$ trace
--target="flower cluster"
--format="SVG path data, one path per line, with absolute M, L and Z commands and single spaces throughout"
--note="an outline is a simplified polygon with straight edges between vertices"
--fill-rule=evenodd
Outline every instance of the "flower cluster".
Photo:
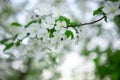
M 74 23 L 70 21 L 70 19 L 64 16 L 60 16 L 62 15 L 62 12 L 59 10 L 55 8 L 47 9 L 41 8 L 39 9 L 35 9 L 33 14 L 29 16 L 30 21 L 23 27 L 22 27 L 17 36 L 17 40 L 19 41 L 19 40 L 23 41 L 22 40 L 27 37 L 31 39 L 35 39 L 35 38 L 39 40 L 40 40 L 41 44 L 43 44 L 43 46 L 45 46 L 49 48 L 56 47 L 59 45 L 61 45 L 63 41 L 70 39 L 76 38 L 76 34 L 80 31 L 71 26 L 71 23 Z
M 79 37 L 79 33 L 80 31 L 78 27 L 76 26 L 81 26 L 86 25 L 93 24 L 97 22 L 102 20 L 103 18 L 107 23 L 107 17 L 111 16 L 113 17 L 120 14 L 120 1 L 118 0 L 115 2 L 111 2 L 112 0 L 108 1 L 106 1 L 106 4 L 104 6 L 100 7 L 96 10 L 93 13 L 93 15 L 102 15 L 104 16 L 99 19 L 91 22 L 85 23 L 78 23 L 73 21 L 72 23 L 71 20 L 65 16 L 63 16 L 64 14 L 61 10 L 54 7 L 48 6 L 40 6 L 33 10 L 33 12 L 27 14 L 30 15 L 27 18 L 27 24 L 23 26 L 21 24 L 17 23 L 13 23 L 14 26 L 22 26 L 18 32 L 18 34 L 13 38 L 14 42 L 10 43 L 5 43 L 6 46 L 4 50 L 6 50 L 14 46 L 14 45 L 19 46 L 21 43 L 25 38 L 29 38 L 29 40 L 34 39 L 40 40 L 39 41 L 44 48 L 50 48 L 57 47 L 68 40 L 68 41 L 73 39 L 77 41 Z M 3 43 L 4 45 L 4 40 Z

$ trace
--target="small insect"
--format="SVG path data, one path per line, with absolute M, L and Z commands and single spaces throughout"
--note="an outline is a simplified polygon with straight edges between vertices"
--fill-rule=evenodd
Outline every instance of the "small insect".
M 39 17 L 39 15 L 35 14 L 36 17 Z
M 64 38 L 61 38 L 61 42 L 63 39 Z

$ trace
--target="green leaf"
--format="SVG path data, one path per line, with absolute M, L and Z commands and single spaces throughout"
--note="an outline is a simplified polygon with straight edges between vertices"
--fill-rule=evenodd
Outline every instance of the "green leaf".
M 8 44 L 9 41 L 14 40 L 17 38 L 18 34 L 17 33 L 14 37 L 8 38 L 6 40 L 6 38 L 0 41 L 0 43 L 5 45 Z
M 14 46 L 14 43 L 8 43 L 10 44 L 6 44 L 6 46 L 4 50 L 5 51 L 9 49 Z
M 99 8 L 93 12 L 93 16 L 94 15 L 102 14 L 104 17 L 105 22 L 107 22 L 107 16 L 105 15 L 108 15 L 101 10 L 104 8 L 103 6 Z
M 22 40 L 19 40 L 14 44 L 18 47 L 20 45 Z
M 103 12 L 104 20 L 106 23 L 107 21 L 107 14 Z
M 77 34 L 79 33 L 78 29 L 75 27 L 73 27 L 73 28 Z
M 104 19 L 105 21 L 106 23 L 107 21 L 107 17 L 106 15 Z
M 56 30 L 54 28 L 52 29 L 48 29 L 49 35 L 50 38 L 54 37 L 53 34 Z
M 40 20 L 39 18 L 38 23 L 41 24 L 42 22 L 41 18 Z
M 108 1 L 115 2 L 120 1 L 118 0 L 110 0 Z
M 74 26 L 78 25 L 78 22 L 76 21 L 73 22 L 72 23 L 71 21 L 70 26 L 74 27 Z
M 120 15 L 118 15 L 114 17 L 114 21 L 120 30 Z
M 14 22 L 10 24 L 13 26 L 18 27 L 23 26 L 21 24 L 17 22 Z
M 4 39 L 0 41 L 1 44 L 7 44 L 5 43 L 11 39 Z
M 96 10 L 93 12 L 93 15 L 103 14 L 103 13 L 102 9 L 105 7 L 101 6 L 103 7 L 100 7 Z
M 59 16 L 59 18 L 54 21 L 56 22 L 61 21 L 65 21 L 68 26 L 70 23 L 70 19 L 66 18 L 68 17 L 63 16 Z
M 37 22 L 36 20 L 32 20 L 34 21 L 30 21 L 26 26 L 25 24 L 25 28 L 29 27 L 30 25 Z
M 74 37 L 73 32 L 69 30 L 66 30 L 65 34 L 67 38 L 71 37 L 72 40 Z
M 97 66 L 99 63 L 99 58 L 95 58 L 94 61 L 94 62 Z

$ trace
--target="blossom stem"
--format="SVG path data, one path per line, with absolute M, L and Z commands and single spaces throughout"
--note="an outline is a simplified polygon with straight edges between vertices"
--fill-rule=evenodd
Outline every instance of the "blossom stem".
M 98 22 L 105 18 L 105 16 L 101 17 L 101 18 L 91 22 L 79 24 L 75 26 L 80 26 L 93 24 Z
M 98 22 L 105 18 L 105 16 L 102 17 L 94 21 L 86 23 L 81 23 L 74 26 L 81 26 L 93 24 Z M 74 27 L 72 26 L 67 26 L 67 28 L 70 27 Z

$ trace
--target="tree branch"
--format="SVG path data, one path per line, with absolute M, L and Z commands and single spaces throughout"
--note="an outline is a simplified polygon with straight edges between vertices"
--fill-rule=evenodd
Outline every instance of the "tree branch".
M 102 17 L 94 21 L 86 23 L 84 23 L 76 25 L 74 26 L 81 26 L 93 24 L 98 22 L 105 18 L 105 16 Z

